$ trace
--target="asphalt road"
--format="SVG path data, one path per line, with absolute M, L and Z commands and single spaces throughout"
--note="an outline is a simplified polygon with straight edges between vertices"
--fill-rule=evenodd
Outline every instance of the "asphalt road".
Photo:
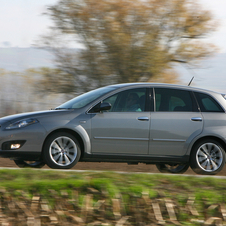
M 80 162 L 76 164 L 72 169 L 77 170 L 94 170 L 107 171 L 136 172 L 140 172 L 159 173 L 159 172 L 155 166 L 156 165 L 137 164 L 139 165 L 129 165 L 125 163 L 94 163 L 84 162 Z M 17 165 L 12 160 L 3 158 L 0 158 L 0 167 L 13 168 L 17 167 Z M 219 173 L 218 172 L 217 176 L 226 176 L 226 165 L 223 170 Z M 187 172 L 184 174 L 193 175 L 197 175 L 189 168 Z M 48 165 L 43 168 L 49 169 Z

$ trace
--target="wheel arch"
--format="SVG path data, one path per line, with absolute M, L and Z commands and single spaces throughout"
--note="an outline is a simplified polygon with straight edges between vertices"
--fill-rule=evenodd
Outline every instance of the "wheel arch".
M 200 138 L 195 141 L 190 149 L 190 157 L 191 159 L 191 154 L 193 150 L 197 143 L 198 143 L 204 140 L 208 140 L 209 139 L 214 140 L 220 143 L 223 147 L 225 152 L 226 152 L 226 144 L 224 140 L 218 137 L 214 136 L 205 136 Z
M 72 135 L 76 138 L 79 143 L 81 151 L 81 155 L 80 159 L 83 158 L 84 154 L 85 153 L 83 152 L 90 151 L 86 149 L 88 148 L 89 150 L 90 142 L 89 144 L 85 144 L 86 141 L 87 143 L 87 137 L 88 135 L 84 129 L 82 131 L 80 127 L 80 133 L 78 130 L 78 132 L 74 130 L 66 128 L 59 128 L 61 129 L 57 129 L 48 134 L 48 135 L 45 139 L 42 146 L 42 154 L 43 156 L 44 146 L 49 137 L 56 133 L 60 132 L 64 132 L 68 133 Z M 86 134 L 85 133 L 86 138 L 82 137 L 81 130 L 84 134 L 84 130 Z M 88 137 L 88 141 L 89 143 L 89 139 Z

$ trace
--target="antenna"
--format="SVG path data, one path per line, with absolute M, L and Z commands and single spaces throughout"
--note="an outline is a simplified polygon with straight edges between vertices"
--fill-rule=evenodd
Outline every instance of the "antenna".
M 194 78 L 194 76 L 193 76 L 188 85 L 189 86 L 190 86 Z

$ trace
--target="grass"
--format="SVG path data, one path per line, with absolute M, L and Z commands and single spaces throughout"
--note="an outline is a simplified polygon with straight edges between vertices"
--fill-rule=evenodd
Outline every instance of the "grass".
M 42 192 L 49 189 L 58 190 L 74 188 L 78 188 L 86 190 L 87 187 L 91 187 L 97 190 L 106 190 L 111 197 L 115 196 L 119 193 L 129 193 L 138 196 L 142 196 L 142 193 L 148 191 L 151 198 L 157 197 L 159 192 L 162 191 L 169 195 L 171 194 L 183 192 L 183 194 L 188 194 L 193 193 L 198 199 L 203 197 L 207 198 L 213 202 L 217 200 L 222 202 L 222 198 L 226 193 L 226 180 L 212 177 L 197 177 L 191 176 L 171 175 L 157 174 L 155 175 L 138 173 L 132 174 L 126 174 L 110 172 L 93 172 L 63 171 L 22 169 L 18 170 L 14 169 L 0 169 L 0 186 L 9 189 L 18 190 L 26 188 L 28 190 L 35 190 Z
M 100 200 L 105 200 L 107 218 L 114 216 L 114 205 L 115 199 L 120 200 L 120 215 L 129 215 L 131 223 L 137 221 L 134 217 L 138 215 L 134 213 L 135 209 L 139 209 L 143 211 L 141 214 L 143 218 L 147 217 L 144 213 L 152 211 L 153 217 L 153 203 L 158 203 L 163 217 L 164 218 L 170 219 L 169 209 L 167 209 L 167 203 L 173 202 L 174 211 L 178 221 L 183 225 L 203 225 L 199 222 L 204 222 L 212 216 L 217 217 L 223 221 L 222 206 L 226 204 L 226 180 L 213 177 L 201 177 L 157 174 L 155 175 L 138 173 L 132 174 L 126 174 L 110 172 L 90 172 L 66 171 L 19 169 L 0 169 L 0 196 L 5 198 L 9 196 L 15 199 L 22 199 L 31 200 L 33 196 L 37 195 L 48 201 L 52 209 L 59 200 L 65 200 L 70 204 L 73 202 L 68 200 L 76 200 L 77 209 L 80 209 L 81 213 L 87 200 L 87 194 L 91 194 L 92 198 L 91 207 L 93 208 L 100 204 Z M 195 218 L 198 222 L 190 222 Z

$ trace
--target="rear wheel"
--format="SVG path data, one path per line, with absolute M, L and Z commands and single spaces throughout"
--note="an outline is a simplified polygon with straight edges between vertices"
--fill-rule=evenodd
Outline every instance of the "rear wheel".
M 178 174 L 182 174 L 187 171 L 188 167 L 189 169 L 189 164 L 156 164 L 157 169 L 162 173 L 167 173 Z
M 44 145 L 43 154 L 44 159 L 46 163 L 50 168 L 61 169 L 69 169 L 73 167 L 78 161 L 79 159 L 81 154 L 80 147 L 79 143 L 74 136 L 69 133 L 63 132 L 59 132 L 50 136 L 47 140 Z
M 197 173 L 198 174 L 212 175 L 216 174 L 222 170 L 225 164 L 225 151 L 222 145 L 218 142 L 214 140 L 210 139 L 211 140 L 205 140 L 198 143 L 193 147 L 191 154 L 190 161 L 190 165 L 193 171 Z
M 23 168 L 29 167 L 32 168 L 42 168 L 45 164 L 44 162 L 40 161 L 30 161 L 18 160 L 14 160 L 15 163 L 18 167 Z

